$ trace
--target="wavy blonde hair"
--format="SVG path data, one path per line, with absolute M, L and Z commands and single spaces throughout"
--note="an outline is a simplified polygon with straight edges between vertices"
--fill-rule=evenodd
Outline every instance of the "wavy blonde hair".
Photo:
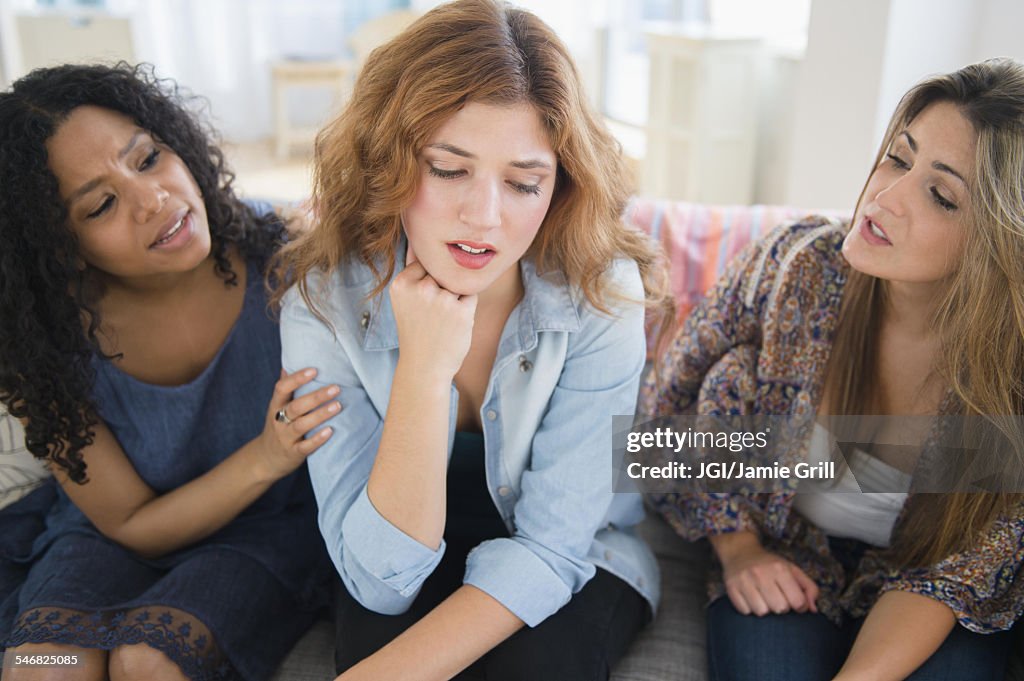
M 894 139 L 924 110 L 937 102 L 951 102 L 971 124 L 977 136 L 974 173 L 968 179 L 970 199 L 963 213 L 966 237 L 962 256 L 943 289 L 930 323 L 941 345 L 933 371 L 959 401 L 963 414 L 982 417 L 1002 439 L 998 452 L 1011 459 L 1004 464 L 1012 479 L 1003 479 L 1005 492 L 983 493 L 916 494 L 894 538 L 892 553 L 903 564 L 926 565 L 971 546 L 998 516 L 1022 501 L 1021 478 L 1024 437 L 1020 424 L 1024 409 L 1024 65 L 1001 58 L 973 64 L 955 72 L 927 79 L 910 90 L 902 99 L 888 126 L 875 162 L 877 168 Z M 871 414 L 878 409 L 872 398 L 876 387 L 879 324 L 886 295 L 886 281 L 852 270 L 846 288 L 829 367 L 827 398 L 833 414 Z
M 620 147 L 589 106 L 569 52 L 553 31 L 533 14 L 494 0 L 460 0 L 433 8 L 392 41 L 373 51 L 358 77 L 349 105 L 316 138 L 313 203 L 318 223 L 306 236 L 282 250 L 277 271 L 281 283 L 273 299 L 279 301 L 286 286 L 297 281 L 306 303 L 316 311 L 305 278 L 313 270 L 330 271 L 352 258 L 372 268 L 378 280 L 372 295 L 380 293 L 394 272 L 396 247 L 401 234 L 400 212 L 411 202 L 419 182 L 417 155 L 444 121 L 469 102 L 510 105 L 528 102 L 539 112 L 559 164 L 551 205 L 526 256 L 532 258 L 540 271 L 559 270 L 582 291 L 589 302 L 604 312 L 610 294 L 603 275 L 615 257 L 629 257 L 639 264 L 648 303 L 664 318 L 670 317 L 672 308 L 663 261 L 646 235 L 627 227 L 621 219 L 631 190 Z

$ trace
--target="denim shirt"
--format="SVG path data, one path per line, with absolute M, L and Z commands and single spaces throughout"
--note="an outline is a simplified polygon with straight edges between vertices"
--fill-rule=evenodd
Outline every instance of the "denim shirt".
M 464 581 L 488 593 L 532 628 L 561 608 L 601 568 L 625 580 L 655 608 L 660 586 L 656 562 L 648 547 L 631 531 L 645 514 L 639 494 L 612 492 L 611 415 L 633 415 L 645 355 L 644 308 L 636 302 L 615 305 L 611 317 L 594 310 L 560 273 L 541 276 L 525 257 L 520 264 L 525 293 L 504 326 L 480 414 L 485 444 L 485 465 L 488 490 L 511 536 L 484 541 L 468 555 Z M 388 615 L 406 612 L 445 551 L 444 541 L 435 551 L 403 533 L 377 511 L 367 496 L 367 481 L 378 448 L 399 353 L 397 329 L 387 289 L 370 299 L 375 279 L 367 266 L 351 262 L 325 279 L 321 272 L 309 276 L 309 289 L 334 331 L 312 314 L 294 287 L 285 297 L 281 320 L 283 365 L 289 373 L 311 365 L 319 371 L 316 380 L 300 389 L 301 395 L 328 384 L 340 384 L 342 411 L 327 422 L 334 434 L 307 460 L 319 509 L 319 522 L 330 556 L 349 593 L 368 609 Z M 642 283 L 635 262 L 617 261 L 610 274 L 614 289 L 635 302 L 643 299 Z M 451 387 L 448 452 L 454 441 L 458 391 Z

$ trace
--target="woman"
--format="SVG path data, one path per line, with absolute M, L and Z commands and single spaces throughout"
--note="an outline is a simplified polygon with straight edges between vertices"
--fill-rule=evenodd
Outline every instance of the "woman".
M 831 454 L 818 445 L 823 427 L 845 415 L 985 417 L 1010 444 L 1022 442 L 1019 424 L 1001 415 L 1024 414 L 1024 321 L 1019 314 L 1024 294 L 1024 67 L 1012 61 L 990 61 L 924 81 L 905 96 L 894 115 L 849 227 L 814 218 L 777 230 L 742 254 L 687 322 L 643 392 L 642 412 L 652 416 L 690 413 L 818 416 L 820 436 L 793 453 L 793 460 L 826 460 Z M 1024 608 L 1024 585 L 1015 576 L 1023 560 L 1024 515 L 1019 486 L 1000 493 L 913 494 L 935 460 L 899 458 L 881 448 L 871 457 L 848 453 L 834 490 L 810 494 L 789 489 L 763 494 L 662 494 L 654 501 L 681 534 L 691 540 L 708 537 L 716 555 L 708 617 L 709 660 L 713 679 L 1002 678 L 1009 644 L 1007 632 Z M 1010 449 L 1007 469 L 1019 471 L 1020 447 Z M 837 494 L 866 488 L 869 480 L 884 494 Z M 891 442 L 892 432 L 873 432 L 874 442 Z
M 60 485 L 60 494 L 30 550 L 2 557 L 32 566 L 1 612 L 17 611 L 16 620 L 0 622 L 0 638 L 9 659 L 36 654 L 73 655 L 80 665 L 51 670 L 63 679 L 265 679 L 313 619 L 325 557 L 315 528 L 313 500 L 303 459 L 329 438 L 329 429 L 317 429 L 337 408 L 334 386 L 293 401 L 290 393 L 313 380 L 314 371 L 281 373 L 278 327 L 267 315 L 262 270 L 286 234 L 274 215 L 257 214 L 236 199 L 222 155 L 173 88 L 156 81 L 148 70 L 123 66 L 64 66 L 33 71 L 0 96 L 0 266 L 0 399 L 25 423 L 27 449 L 47 462 Z M 28 666 L 4 669 L 5 681 L 38 673 Z M 307 441 L 300 436 L 311 428 L 319 433 Z
M 644 358 L 644 298 L 659 299 L 658 269 L 645 237 L 626 228 L 620 218 L 628 194 L 619 149 L 588 107 L 568 52 L 549 28 L 528 12 L 488 0 L 467 0 L 439 6 L 371 56 L 361 73 L 348 109 L 322 133 L 317 145 L 314 206 L 321 222 L 306 238 L 288 248 L 283 264 L 299 284 L 284 297 L 282 339 L 285 368 L 312 365 L 320 371 L 314 384 L 339 383 L 344 410 L 329 422 L 337 434 L 309 460 L 322 530 L 340 579 L 336 600 L 337 664 L 342 679 L 452 678 L 507 679 L 599 679 L 606 675 L 657 603 L 658 578 L 652 554 L 630 530 L 644 515 L 637 494 L 611 494 L 611 415 L 632 413 Z

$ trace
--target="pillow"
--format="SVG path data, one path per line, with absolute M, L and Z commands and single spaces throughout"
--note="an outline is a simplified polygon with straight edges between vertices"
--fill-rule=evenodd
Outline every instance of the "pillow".
M 4 406 L 0 404 L 0 509 L 17 501 L 37 487 L 51 475 L 42 463 L 28 452 L 25 446 L 23 428 L 20 422 L 8 413 Z

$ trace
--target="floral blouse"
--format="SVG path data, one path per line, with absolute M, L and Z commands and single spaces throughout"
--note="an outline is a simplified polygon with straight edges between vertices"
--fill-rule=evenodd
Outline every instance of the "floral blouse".
M 754 414 L 813 418 L 819 403 L 843 290 L 850 267 L 840 253 L 846 227 L 836 220 L 812 216 L 794 224 L 782 226 L 746 248 L 729 265 L 718 284 L 698 304 L 642 389 L 639 413 L 647 418 L 687 414 Z M 749 494 L 675 493 L 652 495 L 651 501 L 682 537 L 694 541 L 713 534 L 742 530 L 757 531 L 765 548 L 800 566 L 819 586 L 818 610 L 838 624 L 844 615 L 863 617 L 883 592 L 897 590 L 927 595 L 952 608 L 962 626 L 982 634 L 1010 628 L 1024 609 L 1024 578 L 1016 579 L 1024 560 L 1024 506 L 998 518 L 975 545 L 926 567 L 905 569 L 887 562 L 882 550 L 868 549 L 850 575 L 831 554 L 825 533 L 792 509 L 793 491 Z M 716 560 L 709 576 L 709 596 L 712 601 L 725 595 L 720 566 Z M 948 398 L 941 409 L 945 413 L 957 405 Z

